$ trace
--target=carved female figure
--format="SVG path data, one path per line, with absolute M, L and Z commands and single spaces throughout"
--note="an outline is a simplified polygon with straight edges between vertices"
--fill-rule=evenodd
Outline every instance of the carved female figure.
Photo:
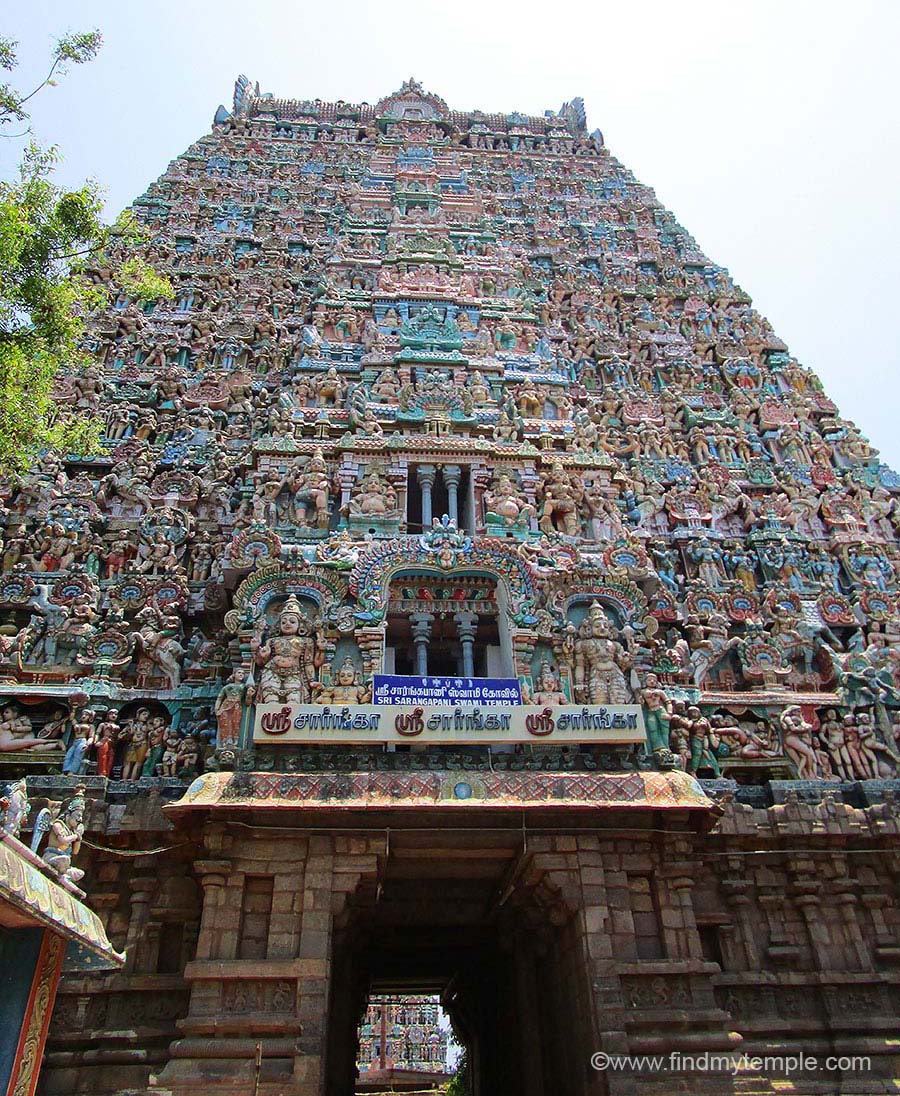
M 214 709 L 218 727 L 217 746 L 238 744 L 241 721 L 245 705 L 251 702 L 254 690 L 252 686 L 246 686 L 242 670 L 235 670 L 228 681 L 219 692 Z

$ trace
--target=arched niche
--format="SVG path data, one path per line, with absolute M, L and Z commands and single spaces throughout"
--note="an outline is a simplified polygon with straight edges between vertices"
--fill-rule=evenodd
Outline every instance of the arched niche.
M 434 529 L 418 537 L 395 538 L 376 543 L 360 557 L 350 576 L 350 592 L 357 597 L 356 619 L 371 624 L 382 622 L 386 613 L 391 582 L 402 575 L 448 579 L 453 577 L 484 576 L 497 581 L 497 601 L 508 617 L 511 625 L 529 628 L 537 623 L 535 612 L 536 593 L 533 570 L 510 543 L 500 538 L 474 538 L 447 527 Z
M 647 599 L 638 586 L 631 581 L 622 579 L 610 580 L 598 580 L 567 591 L 560 607 L 565 621 L 579 626 L 587 614 L 592 603 L 598 602 L 617 629 L 642 622 L 647 610 Z
M 276 619 L 278 606 L 291 596 L 296 597 L 305 611 L 321 616 L 327 621 L 334 621 L 347 598 L 348 586 L 344 576 L 325 567 L 308 566 L 304 569 L 276 562 L 259 567 L 238 586 L 234 596 L 232 609 L 226 614 L 225 625 L 234 634 L 256 627 L 262 617 L 270 624 Z

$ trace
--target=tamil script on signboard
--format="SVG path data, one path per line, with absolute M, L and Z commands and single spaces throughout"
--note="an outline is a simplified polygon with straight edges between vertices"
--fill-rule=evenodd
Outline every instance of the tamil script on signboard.
M 375 674 L 373 685 L 373 702 L 377 705 L 482 705 L 480 706 L 521 704 L 521 694 L 519 682 L 516 678 L 500 679 L 492 678 L 481 678 L 383 675 Z
M 307 705 L 274 703 L 257 705 L 253 741 L 257 743 L 315 743 L 320 744 L 355 743 L 499 744 L 506 743 L 632 743 L 644 740 L 643 710 L 637 705 L 542 706 L 538 705 L 433 706 L 427 705 Z

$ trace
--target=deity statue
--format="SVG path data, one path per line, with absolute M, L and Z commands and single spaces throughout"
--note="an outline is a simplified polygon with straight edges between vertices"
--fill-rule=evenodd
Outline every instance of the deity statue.
M 504 526 L 520 526 L 527 528 L 531 518 L 535 516 L 535 507 L 529 503 L 524 493 L 514 483 L 510 474 L 501 471 L 497 476 L 490 489 L 486 490 L 483 495 L 486 522 L 495 517 Z
M 107 777 L 111 775 L 115 752 L 115 746 L 121 735 L 121 728 L 118 722 L 116 710 L 109 710 L 96 728 L 95 743 L 95 754 L 97 775 Z
M 729 717 L 721 714 L 711 719 L 712 728 L 720 740 L 727 746 L 730 756 L 748 760 L 762 760 L 778 758 L 781 754 L 771 728 L 764 723 L 760 724 L 758 730 L 754 731 L 741 726 L 734 722 L 728 722 Z
M 320 541 L 316 548 L 316 560 L 320 565 L 334 568 L 338 570 L 349 570 L 355 565 L 359 558 L 359 551 L 349 533 L 346 529 L 342 529 L 339 533 L 333 534 L 325 541 Z
M 310 703 L 312 693 L 312 683 L 324 659 L 324 638 L 316 622 L 308 620 L 295 596 L 290 596 L 284 604 L 278 617 L 278 634 L 264 642 L 254 641 L 253 648 L 255 662 L 262 667 L 256 699 L 259 703 L 282 702 Z
M 92 710 L 86 708 L 75 720 L 71 739 L 63 761 L 62 770 L 64 774 L 80 775 L 84 772 L 87 752 L 95 743 L 96 739 L 93 725 L 95 714 Z
M 819 762 L 811 737 L 813 726 L 805 720 L 801 708 L 797 705 L 792 705 L 785 708 L 778 717 L 782 733 L 782 741 L 785 752 L 796 765 L 798 777 L 802 779 L 814 779 L 818 774 Z
M 76 885 L 84 875 L 84 870 L 72 867 L 72 858 L 79 853 L 84 832 L 85 795 L 85 785 L 79 785 L 75 790 L 74 796 L 50 826 L 47 844 L 43 853 L 43 859 L 60 877 L 65 884 Z
M 147 751 L 140 770 L 140 777 L 145 778 L 157 776 L 165 749 L 165 740 L 168 728 L 165 719 L 158 715 L 150 718 L 147 735 Z
M 669 727 L 673 709 L 672 704 L 664 690 L 660 686 L 658 676 L 654 673 L 648 673 L 639 692 L 638 697 L 644 707 L 648 751 L 660 768 L 671 768 L 676 764 L 676 760 L 670 749 Z
M 539 526 L 542 531 L 549 534 L 560 532 L 567 536 L 578 537 L 581 533 L 581 522 L 579 508 L 584 492 L 577 477 L 569 476 L 559 461 L 554 461 L 542 484 L 542 505 Z
M 535 386 L 534 382 L 526 379 L 519 387 L 516 393 L 516 402 L 519 413 L 524 417 L 540 418 L 542 414 L 544 400 L 541 394 Z
M 123 757 L 122 780 L 138 780 L 149 749 L 150 709 L 142 707 L 135 712 L 133 717 L 119 730 L 119 738 L 127 743 Z
M 317 703 L 326 704 L 365 704 L 371 702 L 371 687 L 361 682 L 353 659 L 348 655 L 343 661 L 328 685 L 317 682 L 312 682 L 312 689 Z
M 371 438 L 378 438 L 383 436 L 384 432 L 373 409 L 366 404 L 360 413 L 354 416 L 356 434 Z
M 700 708 L 689 704 L 682 722 L 686 725 L 690 754 L 686 768 L 689 773 L 697 773 L 701 768 L 711 770 L 717 778 L 720 774 L 718 756 L 721 749 L 721 744 L 708 718 L 702 713 Z
M 176 731 L 170 728 L 164 738 L 164 749 L 160 763 L 160 775 L 168 777 L 175 777 L 178 771 L 181 741 Z
M 468 389 L 474 406 L 478 407 L 486 405 L 492 402 L 492 393 L 480 370 L 475 370 L 468 382 Z
M 131 634 L 131 640 L 162 672 L 168 679 L 170 688 L 177 688 L 181 681 L 181 661 L 184 655 L 184 650 L 176 637 L 180 635 L 181 629 L 180 617 L 176 614 L 153 605 L 148 605 L 135 616 L 135 623 L 139 625 L 139 630 Z
M 398 515 L 396 491 L 378 472 L 371 471 L 352 492 L 349 505 L 350 516 L 384 518 Z
M 622 645 L 615 639 L 612 624 L 599 603 L 594 601 L 578 632 L 574 652 L 574 680 L 577 700 L 594 704 L 623 704 L 631 701 L 631 694 L 622 670 L 630 668 L 631 660 Z
M 0 753 L 24 751 L 37 752 L 50 752 L 62 749 L 62 741 L 59 735 L 61 728 L 60 723 L 49 724 L 40 735 L 36 736 L 32 733 L 31 721 L 26 715 L 18 713 L 12 706 L 6 705 L 0 712 Z
M 327 467 L 321 448 L 317 448 L 307 461 L 304 467 L 296 473 L 290 484 L 294 520 L 301 527 L 327 528 L 330 516 L 329 509 L 329 496 L 331 485 Z M 310 522 L 310 510 L 313 521 Z
M 569 703 L 568 699 L 562 691 L 558 675 L 547 660 L 542 660 L 536 679 L 536 687 L 528 691 L 527 703 L 538 705 L 565 705 Z
M 3 808 L 2 828 L 6 833 L 18 838 L 22 826 L 31 810 L 28 800 L 26 777 L 22 778 L 10 784 L 6 795 L 0 798 L 0 804 Z
M 723 564 L 723 554 L 720 548 L 710 541 L 708 537 L 702 536 L 699 541 L 688 549 L 688 555 L 697 565 L 697 576 L 706 588 L 715 590 L 722 588 L 724 575 Z
M 312 387 L 316 397 L 318 406 L 324 407 L 340 405 L 345 386 L 335 366 L 331 366 L 323 373 L 319 374 L 314 378 Z
M 592 484 L 585 493 L 584 500 L 588 508 L 590 528 L 594 540 L 599 543 L 605 543 L 615 539 L 622 534 L 624 529 L 622 512 L 616 500 L 608 496 L 598 484 Z
M 498 418 L 493 430 L 493 437 L 495 441 L 510 442 L 520 439 L 523 426 L 521 418 L 514 408 L 505 407 L 500 410 Z
M 400 387 L 398 376 L 394 369 L 388 368 L 383 370 L 372 384 L 370 391 L 371 397 L 388 402 L 392 402 L 397 399 Z

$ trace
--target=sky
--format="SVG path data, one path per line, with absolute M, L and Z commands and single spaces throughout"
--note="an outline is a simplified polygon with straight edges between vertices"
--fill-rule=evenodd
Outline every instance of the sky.
M 376 102 L 412 75 L 456 109 L 542 113 L 580 94 L 585 100 L 589 129 L 600 128 L 610 149 L 673 212 L 712 260 L 728 268 L 800 361 L 814 369 L 845 416 L 856 421 L 891 466 L 900 469 L 900 340 L 893 329 L 900 315 L 900 214 L 898 208 L 900 69 L 900 2 L 896 0 L 746 0 L 741 4 L 720 0 L 587 0 L 455 0 L 454 4 L 411 0 L 316 0 L 126 0 L 30 0 L 5 15 L 0 32 L 18 40 L 21 64 L 14 77 L 23 90 L 42 76 L 55 34 L 98 27 L 105 37 L 101 54 L 34 99 L 33 132 L 42 142 L 58 144 L 64 156 L 59 181 L 71 185 L 93 177 L 106 187 L 110 217 L 124 207 L 210 126 L 218 104 L 230 107 L 234 80 L 242 72 L 279 97 Z M 0 176 L 13 171 L 22 141 L 0 141 Z

